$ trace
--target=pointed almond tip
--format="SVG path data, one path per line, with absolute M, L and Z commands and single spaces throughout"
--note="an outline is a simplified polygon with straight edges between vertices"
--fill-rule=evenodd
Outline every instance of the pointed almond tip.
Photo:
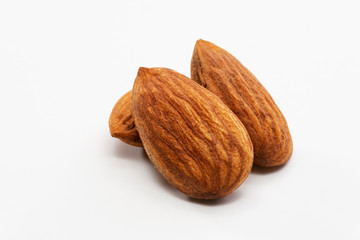
M 198 39 L 196 42 L 195 47 L 194 45 L 194 50 L 193 54 L 195 55 L 199 53 L 197 52 L 202 50 L 200 49 L 203 49 L 206 45 L 207 41 L 206 41 L 202 39 Z
M 138 73 L 143 73 L 148 71 L 150 69 L 145 67 L 140 67 L 139 66 Z
M 134 84 L 135 87 L 136 83 L 141 82 L 142 79 L 147 75 L 148 69 L 148 68 L 143 67 L 139 67 L 139 69 L 138 69 Z
M 200 46 L 206 43 L 206 41 L 202 39 L 199 39 L 196 41 L 195 48 Z
M 208 41 L 201 39 L 197 40 L 197 41 L 195 45 L 195 49 L 202 48 L 211 48 L 215 46 L 216 46 L 216 45 Z
M 137 76 L 143 76 L 147 74 L 147 72 L 148 74 L 150 69 L 145 67 L 141 67 L 138 69 Z

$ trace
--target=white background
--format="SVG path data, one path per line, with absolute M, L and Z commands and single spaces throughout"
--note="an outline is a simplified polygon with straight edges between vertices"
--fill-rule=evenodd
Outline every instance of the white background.
M 359 175 L 360 31 L 359 1 L 163 1 L 9 1 L 0 1 L 0 239 L 221 239 L 360 239 L 360 179 Z M 151 165 L 141 148 L 131 147 L 109 136 L 108 119 L 113 106 L 122 95 L 131 89 L 138 67 L 168 67 L 190 76 L 190 61 L 195 41 L 200 38 L 210 41 L 229 51 L 254 73 L 272 95 L 287 119 L 294 141 L 294 153 L 289 163 L 282 168 L 274 169 L 255 168 L 243 185 L 229 196 L 218 201 L 196 201 L 188 198 L 168 185 Z

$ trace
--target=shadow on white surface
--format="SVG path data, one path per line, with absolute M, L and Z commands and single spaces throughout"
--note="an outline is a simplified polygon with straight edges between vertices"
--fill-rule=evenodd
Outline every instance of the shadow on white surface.
M 286 164 L 276 167 L 269 167 L 271 168 L 266 167 L 262 167 L 254 164 L 251 171 L 251 174 L 260 175 L 265 175 L 275 173 L 280 171 L 285 168 L 288 163 L 284 163 Z
M 238 201 L 241 197 L 242 196 L 240 190 L 239 192 L 239 189 L 229 195 L 223 198 L 214 200 L 200 200 L 187 197 L 186 198 L 187 201 L 193 203 L 208 206 L 216 206 L 225 205 Z
M 119 140 L 117 140 L 116 143 L 113 144 L 114 154 L 117 157 L 122 159 L 135 160 L 133 161 L 139 160 L 139 152 L 138 150 L 142 149 L 142 148 L 129 145 Z

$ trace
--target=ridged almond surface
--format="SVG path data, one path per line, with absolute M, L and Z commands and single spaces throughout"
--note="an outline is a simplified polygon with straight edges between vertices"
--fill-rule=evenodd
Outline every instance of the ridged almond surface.
M 250 71 L 241 64 L 236 58 L 226 51 L 219 47 L 209 42 L 202 40 L 198 40 L 194 50 L 191 65 L 191 75 L 192 79 L 219 97 L 239 118 L 246 128 L 251 138 L 254 149 L 254 163 L 261 166 L 267 167 L 278 166 L 283 164 L 289 160 L 292 154 L 293 147 L 292 140 L 285 118 L 269 93 Z
M 236 116 L 218 97 L 185 76 L 172 70 L 163 68 L 140 68 L 133 87 L 132 106 L 132 111 L 136 126 L 145 149 L 151 161 L 166 180 L 173 186 L 190 197 L 198 199 L 215 199 L 223 197 L 234 191 L 246 178 L 251 170 L 253 159 L 253 150 L 250 138 L 245 128 Z
M 119 139 L 128 144 L 135 146 L 142 147 L 142 143 L 138 133 L 135 127 L 134 119 L 132 118 L 131 107 L 131 103 L 132 91 L 130 91 L 127 93 L 118 100 L 113 109 L 109 119 L 109 127 L 111 136 Z

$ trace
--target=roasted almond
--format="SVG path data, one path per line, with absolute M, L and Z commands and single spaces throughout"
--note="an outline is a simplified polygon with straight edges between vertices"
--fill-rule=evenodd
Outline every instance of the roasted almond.
M 254 163 L 261 166 L 267 167 L 278 166 L 283 164 L 289 160 L 292 154 L 293 148 L 292 140 L 286 120 L 278 107 L 268 92 L 252 73 L 246 68 L 233 56 L 223 49 L 209 42 L 202 40 L 198 40 L 195 46 L 191 63 L 191 75 L 192 79 L 216 95 L 232 110 L 245 126 L 249 134 L 253 144 L 254 150 Z
M 132 111 L 136 126 L 145 149 L 152 163 L 170 184 L 188 196 L 198 199 L 215 199 L 223 197 L 234 191 L 246 178 L 251 171 L 253 160 L 253 150 L 250 138 L 244 126 L 236 116 L 218 97 L 185 76 L 172 70 L 163 68 L 140 68 L 133 87 L 132 106 Z
M 109 127 L 111 136 L 119 139 L 128 144 L 135 146 L 142 147 L 142 143 L 140 139 L 139 135 L 135 127 L 134 119 L 132 118 L 131 111 L 131 102 L 132 92 L 130 91 L 120 98 L 115 105 L 111 113 L 109 120 Z

